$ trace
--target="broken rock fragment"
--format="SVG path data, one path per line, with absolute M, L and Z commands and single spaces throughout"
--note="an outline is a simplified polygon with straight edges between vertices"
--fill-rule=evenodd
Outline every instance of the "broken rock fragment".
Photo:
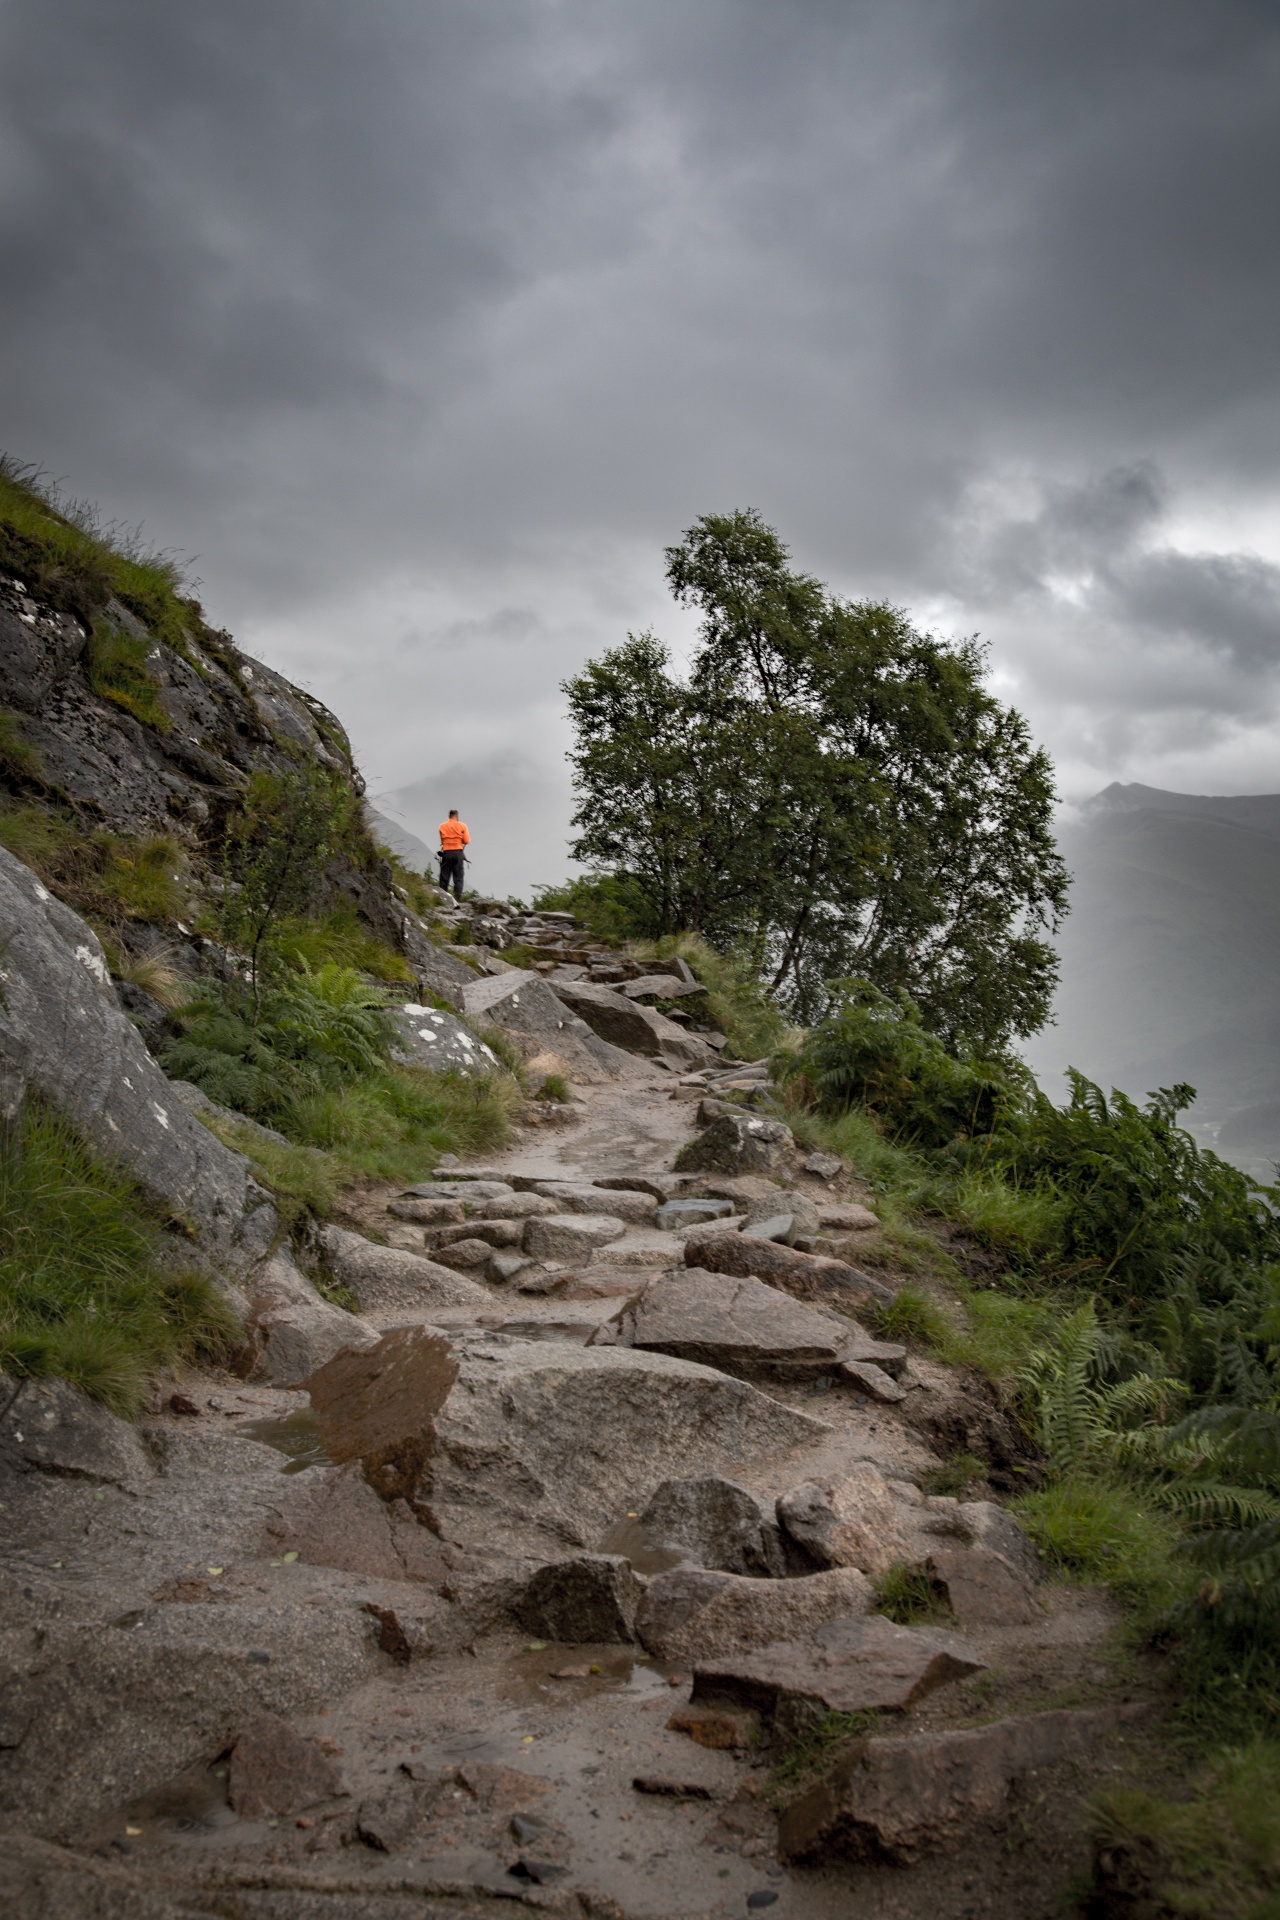
M 963 1627 L 978 1626 L 1032 1624 L 1042 1616 L 1030 1581 L 1002 1555 L 986 1547 L 972 1546 L 937 1550 L 929 1556 L 925 1566 L 935 1586 L 944 1594 L 958 1623 Z
M 686 1243 L 685 1262 L 718 1272 L 758 1278 L 797 1299 L 812 1302 L 830 1300 L 849 1310 L 892 1297 L 891 1291 L 870 1276 L 840 1261 L 810 1254 L 757 1237 L 748 1238 L 741 1233 L 706 1235 Z
M 241 1730 L 232 1749 L 228 1781 L 228 1798 L 233 1809 L 248 1820 L 291 1815 L 336 1795 L 342 1791 L 340 1775 L 331 1758 L 312 1740 L 300 1735 L 284 1718 L 266 1712 L 252 1719 Z
M 778 1528 L 748 1491 L 718 1474 L 662 1481 L 638 1519 L 646 1537 L 666 1548 L 680 1550 L 694 1565 L 744 1575 L 780 1578 L 788 1569 Z
M 578 1556 L 544 1566 L 533 1575 L 512 1609 L 518 1622 L 526 1630 L 548 1640 L 569 1643 L 631 1643 L 635 1638 L 636 1613 L 644 1587 L 625 1557 L 599 1554 Z
M 615 1216 L 603 1214 L 562 1214 L 530 1220 L 524 1232 L 523 1249 L 531 1258 L 556 1261 L 568 1265 L 586 1264 L 596 1251 L 621 1237 L 626 1230 L 624 1222 Z
M 839 1476 L 804 1482 L 777 1500 L 777 1515 L 782 1528 L 821 1565 L 855 1567 L 875 1577 L 909 1556 L 910 1546 L 896 1501 L 880 1473 L 868 1463 L 856 1463 Z

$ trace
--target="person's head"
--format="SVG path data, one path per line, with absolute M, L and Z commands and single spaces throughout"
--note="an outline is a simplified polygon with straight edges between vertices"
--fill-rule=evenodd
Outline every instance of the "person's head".
M 448 816 L 450 819 L 454 819 L 458 818 L 458 809 L 454 808 L 450 808 Z

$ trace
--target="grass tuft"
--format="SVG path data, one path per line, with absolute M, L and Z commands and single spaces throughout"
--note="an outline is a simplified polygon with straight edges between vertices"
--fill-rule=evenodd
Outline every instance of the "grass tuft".
M 205 1276 L 171 1268 L 159 1226 L 136 1186 L 125 1174 L 96 1161 L 70 1127 L 36 1102 L 28 1102 L 18 1138 L 0 1161 L 0 1368 L 14 1375 L 63 1377 L 124 1416 L 136 1412 L 157 1369 L 176 1362 L 225 1357 L 239 1340 L 238 1323 L 224 1299 Z
M 915 1625 L 950 1617 L 950 1609 L 923 1567 L 900 1564 L 888 1569 L 876 1583 L 874 1611 L 901 1625 Z
M 1187 1581 L 1175 1558 L 1181 1530 L 1175 1519 L 1146 1500 L 1140 1488 L 1094 1475 L 1069 1475 L 1016 1501 L 1013 1509 L 1050 1568 L 1062 1579 L 1104 1584 L 1130 1604 L 1153 1607 L 1170 1602 Z

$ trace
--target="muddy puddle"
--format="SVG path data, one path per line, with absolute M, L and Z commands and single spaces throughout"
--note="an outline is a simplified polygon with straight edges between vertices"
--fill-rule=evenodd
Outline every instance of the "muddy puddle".
M 605 1533 L 595 1550 L 599 1554 L 620 1556 L 627 1559 L 637 1574 L 648 1578 L 689 1562 L 688 1553 L 654 1538 L 641 1523 L 637 1513 L 629 1513 L 621 1518 Z
M 313 1466 L 330 1464 L 330 1457 L 324 1447 L 318 1424 L 311 1408 L 298 1409 L 284 1417 L 252 1421 L 236 1426 L 236 1433 L 269 1446 L 287 1456 L 281 1470 L 286 1474 L 301 1472 Z

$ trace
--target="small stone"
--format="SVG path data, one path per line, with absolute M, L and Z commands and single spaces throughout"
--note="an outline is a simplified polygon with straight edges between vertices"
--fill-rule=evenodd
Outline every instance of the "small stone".
M 870 1398 L 882 1404 L 894 1404 L 907 1399 L 907 1393 L 892 1378 L 877 1365 L 866 1361 L 853 1359 L 846 1356 L 840 1367 L 841 1376 Z
M 633 1778 L 632 1784 L 633 1790 L 648 1795 L 700 1800 L 710 1800 L 715 1797 L 712 1788 L 703 1782 L 687 1780 L 672 1776 L 638 1775 Z
M 846 1164 L 838 1155 L 821 1152 L 810 1155 L 803 1163 L 803 1170 L 825 1181 L 829 1182 L 839 1177 L 846 1170 Z
M 744 1225 L 741 1232 L 743 1238 L 754 1238 L 788 1244 L 794 1239 L 797 1230 L 795 1216 L 789 1213 L 771 1215 L 760 1221 Z
M 739 1576 L 702 1568 L 678 1567 L 650 1579 L 637 1613 L 636 1631 L 647 1652 L 662 1659 L 704 1659 L 801 1639 L 819 1626 L 866 1615 L 875 1597 L 870 1583 L 857 1569 L 845 1568 L 780 1580 Z
M 854 1713 L 873 1710 L 904 1712 L 936 1688 L 983 1669 L 984 1664 L 956 1634 L 937 1630 L 905 1628 L 874 1614 L 858 1619 L 835 1619 L 801 1639 L 698 1662 L 695 1668 L 692 1702 L 750 1708 L 777 1719 L 796 1732 L 827 1712 Z
M 531 1274 L 537 1270 L 536 1263 L 523 1253 L 511 1250 L 494 1251 L 485 1269 L 485 1277 L 494 1285 L 508 1285 L 526 1272 Z
M 702 1237 L 696 1243 L 686 1242 L 685 1263 L 722 1273 L 754 1276 L 802 1301 L 836 1300 L 843 1307 L 856 1307 L 893 1298 L 891 1290 L 858 1269 L 839 1261 L 809 1254 L 758 1238 L 745 1239 L 741 1233 Z
M 733 1215 L 734 1210 L 732 1202 L 726 1199 L 677 1199 L 667 1200 L 657 1211 L 653 1224 L 661 1230 L 671 1231 L 699 1223 Z
M 436 1250 L 436 1259 L 439 1265 L 461 1272 L 471 1272 L 487 1267 L 494 1251 L 488 1240 L 470 1236 Z
M 753 1712 L 689 1706 L 677 1709 L 667 1722 L 667 1730 L 687 1733 L 697 1745 L 713 1750 L 742 1750 L 751 1748 L 758 1744 L 760 1732 L 759 1716 Z
M 233 1746 L 228 1777 L 228 1797 L 232 1808 L 244 1818 L 255 1819 L 293 1815 L 307 1806 L 332 1798 L 342 1790 L 338 1769 L 314 1741 L 303 1736 L 276 1714 L 262 1714 L 244 1725 Z
M 517 1622 L 527 1630 L 560 1643 L 633 1643 L 636 1613 L 644 1588 L 628 1561 L 620 1555 L 582 1555 L 542 1567 L 532 1576 L 512 1610 Z
M 942 1591 L 961 1627 L 1033 1624 L 1042 1617 L 1029 1579 L 1000 1554 L 981 1545 L 961 1548 L 937 1550 L 929 1555 L 925 1565 L 936 1586 Z
M 395 1218 L 403 1221 L 424 1225 L 444 1225 L 461 1222 L 465 1216 L 461 1200 L 453 1199 L 408 1197 L 391 1202 L 386 1210 Z
M 823 1202 L 816 1208 L 819 1226 L 825 1231 L 863 1232 L 878 1229 L 881 1223 L 878 1217 L 868 1209 L 856 1204 L 837 1205 Z

